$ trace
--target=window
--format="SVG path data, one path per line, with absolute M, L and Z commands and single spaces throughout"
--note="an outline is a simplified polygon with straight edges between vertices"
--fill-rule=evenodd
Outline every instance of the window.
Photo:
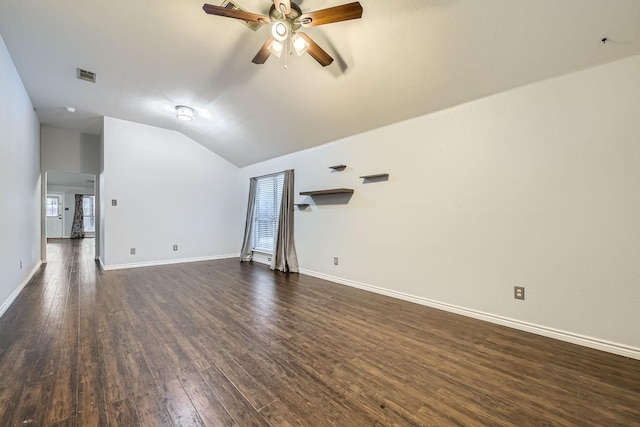
M 46 216 L 49 217 L 56 217 L 60 215 L 59 202 L 60 199 L 57 196 L 53 197 L 48 196 L 47 199 L 46 212 Z
M 266 177 L 258 178 L 256 184 L 256 192 L 254 224 L 253 249 L 260 252 L 273 253 L 278 224 L 280 207 L 283 189 L 284 177 L 284 173 Z
M 95 196 L 83 196 L 83 223 L 84 231 L 89 232 L 95 232 Z

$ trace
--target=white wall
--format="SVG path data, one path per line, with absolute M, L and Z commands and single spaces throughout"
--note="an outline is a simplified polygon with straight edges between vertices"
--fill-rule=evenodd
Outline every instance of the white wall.
M 296 191 L 341 187 L 356 189 L 348 204 L 314 203 L 305 211 L 296 210 L 296 242 L 302 270 L 358 286 L 373 286 L 384 292 L 434 305 L 447 304 L 450 309 L 520 327 L 553 336 L 557 329 L 566 338 L 586 339 L 601 349 L 613 342 L 613 352 L 640 351 L 640 124 L 640 55 L 618 62 L 534 84 L 436 113 L 240 169 L 244 199 L 247 195 L 249 177 L 291 168 L 296 172 Z M 390 172 L 390 181 L 364 184 L 358 175 Z M 526 301 L 516 301 L 513 297 L 513 285 L 526 286 Z M 327 166 L 345 163 L 349 167 L 343 172 L 331 173 Z M 332 257 L 339 257 L 340 265 L 334 266 Z M 310 199 L 297 195 L 297 202 Z
M 104 237 L 104 206 L 106 202 L 102 195 L 104 192 L 104 133 L 101 133 L 99 143 L 99 172 L 96 176 L 95 188 L 96 192 L 96 207 L 95 205 L 96 213 L 96 231 L 95 236 L 96 242 L 96 250 L 95 257 L 104 263 L 104 259 L 102 255 L 105 253 L 104 242 L 103 235 Z
M 64 129 L 55 128 L 50 126 L 42 126 L 41 131 L 41 171 L 54 171 L 78 173 L 99 174 L 100 162 L 100 136 L 84 134 L 77 131 Z
M 235 166 L 183 135 L 177 132 L 106 117 L 104 121 L 104 171 L 102 176 L 105 202 L 104 213 L 104 256 L 101 261 L 108 268 L 159 263 L 175 260 L 191 260 L 238 255 L 241 244 L 244 220 L 239 214 L 240 208 L 237 181 L 238 170 Z M 136 255 L 130 255 L 130 248 L 136 248 Z M 117 199 L 117 207 L 112 206 L 111 199 Z M 177 244 L 179 249 L 175 253 L 172 246 Z
M 0 36 L 0 115 L 0 199 L 2 203 L 0 216 L 0 316 L 6 310 L 28 279 L 33 269 L 39 265 L 40 257 L 40 196 L 41 192 L 40 175 L 39 123 L 32 105 L 3 41 Z M 20 259 L 24 263 L 20 269 Z

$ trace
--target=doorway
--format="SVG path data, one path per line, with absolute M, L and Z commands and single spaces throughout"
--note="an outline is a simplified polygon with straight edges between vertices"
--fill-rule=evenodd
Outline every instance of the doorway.
M 96 212 L 99 206 L 99 201 L 96 195 L 96 175 L 92 174 L 64 172 L 58 171 L 46 171 L 43 177 L 43 227 L 41 248 L 43 262 L 47 262 L 47 239 L 55 238 L 70 239 L 76 207 L 76 195 L 82 195 L 82 221 L 85 232 L 85 239 L 90 246 L 94 247 L 94 255 L 98 253 L 98 246 L 94 237 L 98 237 L 96 228 Z

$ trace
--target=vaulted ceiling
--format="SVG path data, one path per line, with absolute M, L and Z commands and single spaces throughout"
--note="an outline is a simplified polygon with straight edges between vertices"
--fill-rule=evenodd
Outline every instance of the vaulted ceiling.
M 0 31 L 42 124 L 100 134 L 102 115 L 177 130 L 239 166 L 307 148 L 477 99 L 500 91 L 640 53 L 640 0 L 359 0 L 364 10 L 362 19 L 309 28 L 305 31 L 336 60 L 324 69 L 308 55 L 289 57 L 286 70 L 283 59 L 271 56 L 263 66 L 249 62 L 271 32 L 268 25 L 254 32 L 240 21 L 204 14 L 202 0 L 118 0 L 100 1 L 0 0 Z M 339 5 L 352 0 L 305 0 L 298 2 L 303 12 Z M 176 120 L 174 106 L 182 103 L 196 109 L 195 120 L 186 123 Z M 271 0 L 237 0 L 246 9 L 267 15 Z M 96 84 L 76 79 L 77 67 L 97 72 Z M 78 109 L 74 114 L 65 111 L 66 105 Z

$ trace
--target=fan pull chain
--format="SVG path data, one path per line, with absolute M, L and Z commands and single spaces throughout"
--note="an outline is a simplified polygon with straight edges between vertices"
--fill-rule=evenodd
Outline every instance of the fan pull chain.
M 287 37 L 285 40 L 285 45 L 283 49 L 284 51 L 284 68 L 287 69 L 288 69 L 287 61 L 287 57 L 290 55 L 288 53 L 290 49 L 290 37 Z

